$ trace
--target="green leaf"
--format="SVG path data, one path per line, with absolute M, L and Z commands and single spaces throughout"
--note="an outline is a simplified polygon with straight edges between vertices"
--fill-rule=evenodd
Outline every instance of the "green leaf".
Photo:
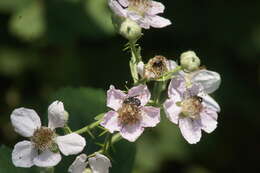
M 107 5 L 107 1 L 105 0 L 86 0 L 86 11 L 93 20 L 94 18 L 95 23 L 106 33 L 108 34 L 112 34 L 115 33 L 115 30 L 111 20 L 111 14 L 109 10 Z
M 2 145 L 1 147 L 0 145 L 0 173 L 36 173 L 40 171 L 35 167 L 31 168 L 18 168 L 13 165 L 11 158 L 11 149 Z
M 0 3 L 0 10 L 6 12 L 12 12 L 17 10 L 18 9 L 22 8 L 26 6 L 35 0 L 1 0 Z
M 10 31 L 15 35 L 26 41 L 33 41 L 42 37 L 45 31 L 45 24 L 43 12 L 43 4 L 39 1 L 35 1 L 32 3 L 27 4 L 26 8 L 22 8 L 15 13 L 11 18 L 10 23 Z
M 136 151 L 136 145 L 135 143 L 131 143 L 123 139 L 122 140 L 114 145 L 114 152 L 110 155 L 112 159 L 112 167 L 110 170 L 110 172 L 115 173 L 132 173 L 133 166 L 134 166 Z

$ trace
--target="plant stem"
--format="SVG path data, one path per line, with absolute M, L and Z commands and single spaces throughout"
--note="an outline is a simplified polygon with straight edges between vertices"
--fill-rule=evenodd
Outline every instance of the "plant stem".
M 131 59 L 129 63 L 130 67 L 131 73 L 134 83 L 137 83 L 139 79 L 137 69 L 137 65 L 141 60 L 141 58 L 140 51 L 138 51 L 135 45 L 136 44 L 136 40 L 135 42 L 131 41 L 130 40 L 129 44 L 131 51 Z
M 67 134 L 72 133 L 72 132 L 68 125 L 66 124 L 63 129 L 66 135 Z
M 92 124 L 86 126 L 76 131 L 74 131 L 74 133 L 81 134 L 87 132 L 91 130 L 97 126 L 99 125 L 102 120 L 103 119 L 101 119 L 97 121 L 92 123 Z
M 108 143 L 110 143 L 108 147 L 107 148 L 107 149 L 112 145 L 121 140 L 122 138 L 120 134 L 121 133 L 116 133 L 118 134 L 113 135 L 110 142 Z M 99 150 L 92 154 L 87 157 L 89 158 L 95 156 L 96 153 L 101 153 L 99 154 L 104 153 L 104 149 L 103 148 Z
M 48 168 L 44 168 L 39 172 L 42 173 L 54 173 L 54 167 L 46 167 Z

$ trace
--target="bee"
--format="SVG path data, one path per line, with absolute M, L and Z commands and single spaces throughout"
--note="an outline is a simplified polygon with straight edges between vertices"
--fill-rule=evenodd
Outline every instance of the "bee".
M 138 98 L 134 97 L 130 97 L 126 99 L 122 102 L 125 104 L 135 105 L 135 106 L 139 107 L 141 104 L 141 102 Z

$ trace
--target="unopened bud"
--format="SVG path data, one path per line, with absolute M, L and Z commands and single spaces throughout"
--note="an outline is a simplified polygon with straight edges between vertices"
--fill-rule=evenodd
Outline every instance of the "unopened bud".
M 183 53 L 182 52 L 180 59 L 181 66 L 186 70 L 189 71 L 194 71 L 198 69 L 200 65 L 200 61 L 199 56 L 198 58 L 194 51 L 188 51 Z
M 130 41 L 134 41 L 138 39 L 141 35 L 142 34 L 141 31 L 141 27 L 135 22 L 129 19 L 126 19 L 126 20 L 122 22 L 120 26 L 119 33 L 124 37 Z
M 92 170 L 90 168 L 86 168 L 83 172 L 84 173 L 92 173 Z

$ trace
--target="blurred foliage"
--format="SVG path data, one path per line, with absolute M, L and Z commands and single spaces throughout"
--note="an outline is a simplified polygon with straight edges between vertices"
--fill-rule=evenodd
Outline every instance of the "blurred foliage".
M 138 139 L 134 173 L 162 173 L 166 172 L 187 173 L 236 172 L 259 172 L 259 158 L 257 154 L 259 150 L 259 126 L 260 118 L 258 109 L 259 101 L 260 68 L 259 64 L 260 48 L 260 30 L 259 19 L 260 1 L 205 1 L 179 0 L 165 1 L 166 10 L 163 16 L 171 20 L 173 25 L 163 29 L 152 29 L 144 32 L 144 37 L 140 40 L 144 61 L 158 54 L 177 60 L 180 53 L 190 49 L 196 51 L 202 62 L 209 69 L 219 72 L 222 76 L 222 85 L 214 96 L 221 106 L 222 110 L 219 116 L 219 126 L 215 132 L 209 135 L 204 133 L 201 142 L 196 145 L 190 145 L 185 142 L 177 126 L 170 123 L 162 113 L 162 121 L 156 128 L 146 129 L 144 134 Z M 111 83 L 121 89 L 131 86 L 130 74 L 128 67 L 129 53 L 121 51 L 126 41 L 115 33 L 110 18 L 110 13 L 105 0 L 0 0 L 0 78 L 1 82 L 0 103 L 0 143 L 9 147 L 0 147 L 0 172 L 22 172 L 28 170 L 14 168 L 10 163 L 10 158 L 4 157 L 4 152 L 8 154 L 15 143 L 21 139 L 13 130 L 9 118 L 11 111 L 17 107 L 27 107 L 35 109 L 41 115 L 46 115 L 47 105 L 56 99 L 62 100 L 71 116 L 69 124 L 75 130 L 94 120 L 94 116 L 106 110 L 105 103 L 105 92 Z M 135 145 L 123 141 L 115 146 L 113 168 L 112 172 L 126 172 L 126 168 L 133 166 L 135 151 Z M 64 157 L 64 164 L 57 166 L 61 173 L 65 170 L 75 157 Z M 98 148 L 92 141 L 88 139 L 86 153 L 94 152 Z M 92 88 L 80 88 L 85 85 Z

